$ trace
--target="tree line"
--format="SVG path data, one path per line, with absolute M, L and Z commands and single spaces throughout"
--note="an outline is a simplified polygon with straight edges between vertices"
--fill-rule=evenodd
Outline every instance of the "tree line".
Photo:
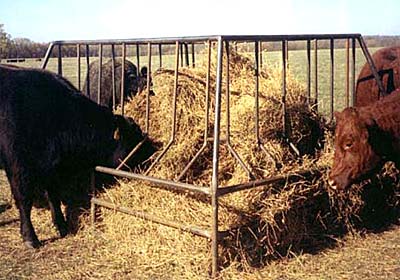
M 4 24 L 0 24 L 0 59 L 13 58 L 43 58 L 45 55 L 49 45 L 48 43 L 38 43 L 26 38 L 13 38 L 4 30 Z M 398 45 L 400 41 L 400 36 L 364 36 L 364 39 L 368 47 L 377 47 Z M 77 57 L 77 46 L 63 46 L 61 50 L 63 57 Z M 288 45 L 289 50 L 302 50 L 306 48 L 306 42 L 302 41 L 291 41 Z M 281 50 L 281 42 L 269 42 L 262 45 L 262 48 L 270 51 Z M 245 43 L 237 45 L 238 51 L 252 51 L 254 47 L 254 44 Z M 173 54 L 175 51 L 175 46 L 171 45 L 164 45 L 162 48 L 162 54 Z M 329 40 L 320 40 L 318 43 L 318 47 L 322 49 L 331 47 Z M 98 47 L 93 45 L 89 46 L 89 56 L 98 56 Z M 135 46 L 127 46 L 127 56 L 135 56 L 137 51 Z M 335 48 L 341 48 L 345 47 L 345 40 L 335 40 Z M 111 46 L 105 46 L 103 52 L 103 56 L 111 56 Z M 147 55 L 147 45 L 142 45 L 139 49 L 140 55 Z M 115 46 L 115 55 L 120 56 L 122 52 L 121 46 Z M 85 46 L 81 46 L 79 51 L 80 51 L 81 56 L 85 56 L 86 52 Z M 153 54 L 158 54 L 159 50 L 157 46 L 153 46 Z M 59 54 L 57 49 L 52 52 L 53 58 Z M 196 46 L 196 51 L 201 50 L 204 46 Z

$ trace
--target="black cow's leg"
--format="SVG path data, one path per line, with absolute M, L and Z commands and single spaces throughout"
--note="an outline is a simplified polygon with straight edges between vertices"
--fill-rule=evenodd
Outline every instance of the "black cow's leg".
M 63 214 L 61 210 L 61 203 L 59 198 L 54 194 L 50 191 L 48 191 L 49 204 L 51 212 L 53 224 L 57 229 L 61 237 L 65 237 L 68 233 L 68 227 Z
M 32 191 L 27 184 L 22 183 L 18 184 L 18 179 L 11 180 L 11 185 L 13 194 L 20 216 L 20 232 L 22 237 L 25 244 L 28 248 L 37 248 L 41 246 L 41 244 L 38 239 L 33 227 L 31 220 L 31 211 L 33 203 Z

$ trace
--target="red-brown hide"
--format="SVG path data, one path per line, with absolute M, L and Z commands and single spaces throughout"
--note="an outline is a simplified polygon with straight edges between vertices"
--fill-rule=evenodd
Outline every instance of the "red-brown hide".
M 379 74 L 382 79 L 383 85 L 386 92 L 388 94 L 400 87 L 400 46 L 391 47 L 383 48 L 375 52 L 372 56 L 372 58 Z M 371 71 L 370 66 L 367 62 L 361 70 L 361 71 L 357 80 L 355 106 L 358 107 L 370 104 L 378 100 L 380 96 L 379 93 L 379 88 L 375 79 Z
M 331 186 L 335 189 L 343 189 L 351 184 L 360 180 L 369 175 L 378 169 L 387 161 L 394 161 L 398 169 L 400 166 L 400 88 L 388 96 L 382 98 L 378 101 L 367 106 L 356 108 L 351 107 L 344 110 L 340 113 L 335 113 L 337 124 L 335 132 L 335 147 L 334 162 L 329 177 Z

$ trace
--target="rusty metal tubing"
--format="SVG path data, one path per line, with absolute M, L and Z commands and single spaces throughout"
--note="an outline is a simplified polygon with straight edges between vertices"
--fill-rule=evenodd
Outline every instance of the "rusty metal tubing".
M 140 71 L 140 45 L 138 44 L 136 44 L 136 54 L 137 70 L 137 74 L 139 77 Z
M 185 61 L 186 67 L 189 67 L 190 63 L 189 62 L 189 52 L 188 43 L 184 43 L 185 55 Z
M 121 115 L 124 116 L 124 112 L 125 94 L 125 82 L 126 84 L 125 77 L 125 68 L 126 50 L 126 45 L 124 42 L 122 45 L 122 52 L 121 71 L 121 93 L 120 91 L 121 97 L 120 101 L 121 103 Z
M 163 217 L 158 217 L 147 213 L 143 211 L 137 211 L 127 207 L 116 205 L 113 203 L 104 200 L 93 198 L 91 200 L 92 205 L 97 205 L 116 211 L 141 218 L 150 221 L 174 228 L 184 231 L 189 232 L 196 235 L 210 239 L 211 235 L 209 231 L 200 228 L 195 226 L 187 225 L 182 224 L 171 220 L 167 220 Z
M 288 130 L 287 117 L 286 100 L 287 88 L 286 81 L 287 73 L 286 75 L 287 65 L 287 55 L 286 48 L 287 50 L 286 43 L 287 43 L 284 39 L 282 42 L 282 93 L 281 97 L 282 109 L 282 114 L 283 134 L 285 138 L 288 138 Z
M 349 51 L 350 43 L 350 39 L 347 39 L 345 45 L 345 62 L 346 60 L 345 69 L 345 101 L 346 107 L 349 107 L 350 99 L 349 95 L 350 93 L 350 55 Z
M 357 39 L 358 39 L 360 46 L 369 65 L 370 65 L 370 69 L 377 83 L 380 93 L 380 97 L 382 97 L 386 95 L 386 90 L 385 90 L 380 76 L 379 75 L 372 58 L 364 41 L 362 37 L 358 37 Z
M 80 54 L 80 44 L 78 44 L 76 45 L 77 57 L 77 85 L 79 92 L 81 89 L 81 64 L 80 59 L 81 61 Z
M 352 65 L 351 72 L 352 77 L 351 86 L 351 97 L 352 95 L 351 102 L 351 106 L 355 106 L 356 102 L 355 103 L 356 95 L 356 85 L 355 80 L 356 72 L 355 67 L 356 69 L 356 43 L 355 38 L 352 38 Z
M 312 105 L 311 96 L 311 41 L 309 40 L 307 40 L 307 99 L 308 105 L 310 106 Z
M 48 47 L 44 58 L 43 61 L 41 68 L 44 69 L 46 68 L 54 47 L 55 45 L 55 43 L 53 42 L 51 42 Z
M 184 66 L 183 63 L 184 59 L 183 58 L 184 53 L 183 48 L 183 43 L 180 43 L 180 52 L 179 50 L 180 56 L 180 61 L 181 65 L 179 66 L 183 67 Z
M 62 68 L 62 46 L 60 45 L 58 45 L 58 75 L 62 76 L 62 71 L 63 73 Z
M 152 56 L 152 47 L 151 43 L 148 43 L 148 61 L 147 80 L 147 85 L 146 106 L 146 114 L 145 129 L 145 133 L 148 133 L 150 124 L 149 122 L 150 112 L 150 103 L 151 83 L 151 72 L 152 66 L 151 68 Z
M 191 43 L 191 47 L 192 63 L 192 68 L 195 68 L 195 44 L 193 43 Z
M 259 41 L 258 43 L 259 59 L 259 69 L 262 69 L 263 67 L 263 59 L 262 52 L 263 48 L 262 45 L 262 41 Z
M 176 111 L 177 103 L 178 83 L 179 65 L 179 43 L 177 40 L 176 44 L 175 53 L 176 58 L 175 63 L 175 74 L 174 87 L 172 115 L 172 119 L 171 136 L 169 141 L 166 146 L 163 150 L 152 163 L 145 173 L 147 175 L 158 162 L 166 153 L 170 148 L 174 142 L 175 141 L 176 133 L 176 123 L 177 115 Z
M 173 44 L 177 41 L 198 43 L 202 43 L 207 40 L 218 41 L 220 37 L 225 41 L 232 41 L 253 42 L 258 40 L 262 41 L 277 42 L 284 40 L 296 41 L 313 40 L 328 40 L 331 38 L 337 39 L 360 38 L 362 34 L 356 33 L 350 33 L 346 34 L 307 34 L 275 35 L 235 35 L 229 36 L 225 35 L 201 36 L 165 37 L 167 38 L 145 38 L 129 39 L 95 40 L 65 40 L 53 41 L 54 44 L 72 45 L 81 44 L 96 44 L 101 43 L 105 45 L 126 43 L 131 45 L 136 44 L 145 44 L 149 43 L 156 44 L 160 43 L 163 44 Z
M 187 165 L 177 178 L 177 181 L 180 181 L 189 169 L 203 152 L 207 146 L 208 142 L 208 133 L 209 114 L 210 94 L 210 85 L 211 53 L 211 41 L 208 41 L 207 69 L 206 84 L 206 91 L 205 102 L 206 100 L 205 116 L 204 127 L 205 125 L 204 132 L 204 139 L 202 147 L 199 150 Z
M 158 186 L 166 188 L 171 188 L 186 191 L 203 194 L 210 196 L 210 188 L 205 186 L 197 186 L 190 184 L 180 182 L 176 182 L 169 180 L 154 177 L 130 172 L 126 171 L 119 170 L 112 168 L 100 166 L 96 166 L 95 171 L 111 175 L 130 179 L 134 179 L 143 181 L 147 181 Z
M 318 108 L 319 106 L 318 101 L 319 97 L 318 90 L 318 40 L 315 40 L 314 43 L 314 105 L 317 112 L 318 112 Z
M 218 176 L 219 170 L 219 158 L 220 136 L 221 108 L 222 69 L 223 67 L 223 42 L 222 37 L 219 37 L 217 47 L 217 63 L 215 103 L 214 137 L 213 148 L 212 176 L 211 189 L 212 224 L 211 239 L 211 252 L 212 256 L 211 277 L 216 278 L 218 271 L 218 246 L 219 242 L 218 229 L 218 188 L 219 180 Z
M 86 95 L 90 98 L 90 81 L 89 64 L 90 60 L 89 55 L 89 46 L 87 43 L 85 47 L 86 65 Z
M 239 191 L 250 189 L 257 187 L 261 187 L 266 185 L 275 183 L 284 182 L 290 179 L 302 177 L 306 175 L 313 174 L 319 174 L 326 168 L 316 169 L 301 170 L 283 175 L 279 175 L 263 179 L 251 181 L 243 184 L 231 185 L 232 186 L 220 187 L 218 190 L 218 197 L 219 197 Z
M 116 89 L 115 72 L 115 47 L 113 43 L 111 46 L 111 51 L 112 69 L 112 74 L 111 72 L 112 78 L 112 93 L 113 107 L 113 111 L 115 111 L 116 107 Z
M 159 59 L 159 68 L 162 68 L 162 44 L 158 44 Z
M 273 162 L 274 166 L 277 167 L 277 162 L 272 155 L 265 147 L 260 137 L 259 128 L 259 75 L 260 67 L 259 58 L 262 56 L 259 56 L 259 47 L 261 42 L 256 41 L 254 45 L 255 69 L 255 123 L 255 134 L 258 148 L 260 148 L 267 155 L 269 160 Z
M 229 44 L 226 40 L 225 42 L 226 60 L 226 144 L 230 152 L 247 174 L 249 178 L 253 179 L 255 177 L 254 176 L 238 154 L 235 150 L 231 145 L 230 140 L 230 89 L 229 60 Z
M 103 67 L 102 63 L 103 49 L 103 45 L 101 44 L 99 44 L 99 48 L 98 52 L 99 58 L 99 65 L 98 82 L 97 80 L 98 84 L 97 101 L 98 104 L 100 104 L 101 94 L 101 89 L 102 73 Z
M 291 142 L 290 137 L 289 125 L 287 121 L 287 109 L 286 105 L 287 85 L 287 72 L 287 52 L 288 50 L 287 45 L 287 41 L 283 40 L 282 43 L 282 94 L 281 98 L 282 108 L 282 112 L 283 136 L 285 140 L 289 146 L 295 153 L 298 156 L 300 156 L 300 153 L 296 146 Z
M 333 120 L 334 106 L 334 40 L 332 37 L 330 40 L 330 117 L 329 122 L 332 122 Z

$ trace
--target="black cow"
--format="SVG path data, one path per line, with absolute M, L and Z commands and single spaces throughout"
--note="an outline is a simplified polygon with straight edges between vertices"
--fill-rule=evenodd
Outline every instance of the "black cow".
M 85 201 L 89 196 L 87 189 L 81 189 L 83 182 L 88 182 L 92 168 L 97 165 L 116 166 L 144 137 L 141 130 L 134 122 L 119 115 L 114 115 L 108 108 L 100 106 L 83 95 L 69 82 L 58 75 L 42 70 L 29 69 L 0 66 L 0 158 L 3 163 L 20 216 L 22 238 L 27 247 L 39 247 L 40 243 L 36 235 L 30 219 L 32 205 L 36 194 L 47 193 L 53 221 L 61 236 L 68 234 L 68 208 L 71 203 Z M 146 142 L 128 164 L 133 167 L 148 158 L 155 151 L 151 142 Z M 67 204 L 67 222 L 60 208 L 61 201 Z
M 137 68 L 133 63 L 128 60 L 125 60 L 124 69 L 124 101 L 126 101 L 145 89 L 147 85 L 147 67 L 142 67 L 140 73 L 137 72 Z M 100 100 L 99 104 L 112 108 L 113 104 L 113 82 L 112 78 L 113 64 L 111 59 L 102 65 L 101 80 L 101 87 Z M 85 80 L 82 92 L 89 96 L 91 100 L 98 102 L 98 82 L 100 69 L 99 68 L 99 61 L 95 61 L 89 64 L 89 91 L 87 91 L 88 80 Z M 115 59 L 115 104 L 116 106 L 120 104 L 121 96 L 121 89 L 122 59 Z

